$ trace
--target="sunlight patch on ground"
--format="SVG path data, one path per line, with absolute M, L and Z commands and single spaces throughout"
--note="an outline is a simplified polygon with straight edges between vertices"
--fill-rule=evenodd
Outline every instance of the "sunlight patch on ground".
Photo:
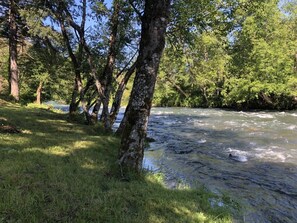
M 41 149 L 37 147 L 38 148 L 28 148 L 23 150 L 23 152 L 27 153 L 36 152 L 40 152 L 47 155 L 65 156 L 69 155 L 69 152 L 66 151 L 64 147 L 56 146 L 52 146 L 54 147 L 50 147 L 46 149 Z
M 31 134 L 29 135 L 33 134 L 32 131 L 28 130 L 24 129 L 26 130 L 22 130 L 22 133 L 25 134 Z
M 204 213 L 200 212 L 198 214 L 197 212 L 194 216 L 194 219 L 197 219 L 197 222 L 204 222 L 208 219 L 207 218 Z
M 1 121 L 6 122 L 8 121 L 7 118 L 0 116 L 0 124 L 1 122 Z
M 91 159 L 87 159 L 85 163 L 81 165 L 82 168 L 87 169 L 93 170 L 98 168 L 98 167 L 95 162 Z
M 232 222 L 228 218 L 228 213 L 223 212 L 213 213 L 202 199 L 209 199 L 208 193 L 201 197 L 200 193 L 190 190 L 171 190 L 165 187 L 164 175 L 145 172 L 139 176 L 133 176 L 127 181 L 121 177 L 117 165 L 117 154 L 120 143 L 119 139 L 109 135 L 100 133 L 100 129 L 80 124 L 69 124 L 59 120 L 64 117 L 50 111 L 25 109 L 4 108 L 0 107 L 0 114 L 4 113 L 3 117 L 16 124 L 18 128 L 28 130 L 28 133 L 15 135 L 9 134 L 0 134 L 0 221 L 9 222 L 127 222 L 135 223 L 191 222 Z M 40 123 L 37 119 L 49 121 Z M 216 216 L 223 220 L 218 221 Z M 202 211 L 206 212 L 203 216 Z
M 77 141 L 73 143 L 73 148 L 76 149 L 84 149 L 89 148 L 94 145 L 94 143 L 90 141 Z
M 189 210 L 189 209 L 181 205 L 176 205 L 178 206 L 174 208 L 174 210 L 178 215 L 187 216 L 189 217 L 190 222 L 205 222 L 209 219 L 208 218 L 205 214 L 201 212 L 193 213 L 193 210 Z
M 156 183 L 164 186 L 165 188 L 164 179 L 164 175 L 160 173 L 150 174 L 149 172 L 145 177 L 147 182 L 154 183 Z
M 19 146 L 21 144 L 26 144 L 30 142 L 30 139 L 23 137 L 19 135 L 18 136 L 14 135 L 13 138 L 11 135 L 7 134 L 0 134 L 0 136 L 1 144 L 5 144 L 11 146 Z
M 65 148 L 66 147 L 54 146 L 52 147 L 51 147 L 47 149 L 47 153 L 54 155 L 61 156 L 65 156 L 69 155 L 69 152 L 66 151 Z

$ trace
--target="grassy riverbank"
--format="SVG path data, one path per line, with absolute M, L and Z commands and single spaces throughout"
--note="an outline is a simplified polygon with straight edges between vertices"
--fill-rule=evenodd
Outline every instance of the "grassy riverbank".
M 163 185 L 161 175 L 144 173 L 142 177 L 128 181 L 121 181 L 117 173 L 116 159 L 119 139 L 115 137 L 98 133 L 98 129 L 80 124 L 68 122 L 66 115 L 47 109 L 22 107 L 0 101 L 0 123 L 2 127 L 0 133 L 0 222 L 130 222 L 231 222 L 227 211 L 219 207 L 215 209 L 210 207 L 209 200 L 212 195 L 199 190 L 183 189 L 168 189 Z

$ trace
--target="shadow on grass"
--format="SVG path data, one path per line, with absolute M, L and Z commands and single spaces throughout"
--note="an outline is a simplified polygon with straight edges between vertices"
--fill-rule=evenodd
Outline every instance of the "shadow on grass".
M 0 109 L 0 116 L 22 129 L 22 134 L 0 134 L 0 222 L 228 222 L 229 216 L 224 208 L 211 209 L 208 200 L 212 196 L 204 191 L 192 190 L 186 188 L 182 189 L 171 190 L 164 187 L 160 176 L 147 174 L 141 178 L 125 182 L 121 181 L 117 171 L 117 149 L 119 145 L 119 139 L 109 135 L 102 136 L 98 135 L 95 130 L 87 126 L 66 122 L 66 115 L 38 109 L 29 109 L 13 106 Z

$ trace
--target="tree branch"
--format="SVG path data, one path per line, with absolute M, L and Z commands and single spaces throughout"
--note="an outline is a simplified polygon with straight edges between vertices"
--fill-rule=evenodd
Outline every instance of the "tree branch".
M 139 52 L 137 51 L 136 51 L 129 61 L 116 76 L 117 79 L 121 74 L 122 76 L 122 73 L 126 70 L 129 65 L 133 60 L 137 54 Z
M 141 20 L 143 16 L 142 14 L 136 7 L 133 2 L 133 0 L 129 0 L 130 5 L 131 5 L 135 12 L 138 16 Z
M 172 80 L 168 77 L 166 77 L 166 80 L 170 82 L 181 94 L 187 98 L 189 97 L 188 94 L 183 91 L 180 86 L 179 86 Z

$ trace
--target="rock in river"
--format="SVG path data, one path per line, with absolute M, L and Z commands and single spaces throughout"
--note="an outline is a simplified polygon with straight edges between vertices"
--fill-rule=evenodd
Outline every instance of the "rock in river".
M 245 156 L 239 155 L 235 155 L 229 154 L 229 158 L 235 161 L 240 162 L 246 162 L 247 161 L 247 157 Z

